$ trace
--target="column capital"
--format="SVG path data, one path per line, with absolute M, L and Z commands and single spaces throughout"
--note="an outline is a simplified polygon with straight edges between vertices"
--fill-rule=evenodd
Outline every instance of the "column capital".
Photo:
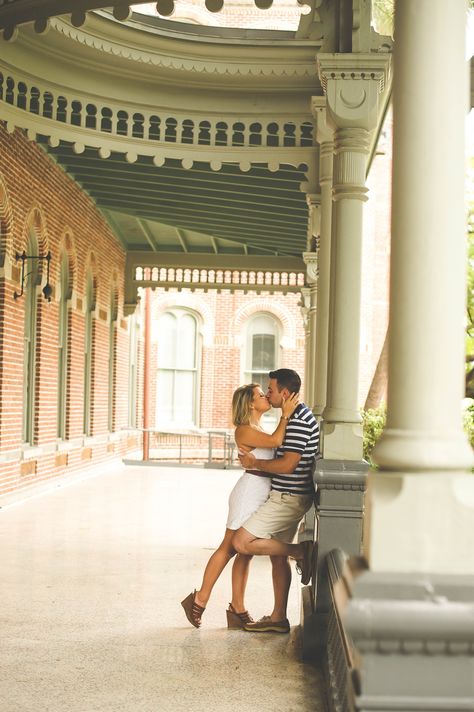
M 303 252 L 303 259 L 306 265 L 307 279 L 307 283 L 311 286 L 317 284 L 319 271 L 318 266 L 318 252 Z
M 347 128 L 359 128 L 371 131 L 376 127 L 379 107 L 379 95 L 383 92 L 388 79 L 391 60 L 390 55 L 358 54 L 320 54 L 317 61 L 318 71 L 327 101 L 328 118 L 336 129 Z

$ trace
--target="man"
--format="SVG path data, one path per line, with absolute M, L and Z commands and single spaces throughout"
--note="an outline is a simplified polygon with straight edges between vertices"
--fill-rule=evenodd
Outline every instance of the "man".
M 277 450 L 275 459 L 269 460 L 256 459 L 251 453 L 238 455 L 245 470 L 272 473 L 272 486 L 269 498 L 236 532 L 233 538 L 233 546 L 239 553 L 254 555 L 269 555 L 271 559 L 274 594 L 274 607 L 270 616 L 264 616 L 261 620 L 245 625 L 246 631 L 285 633 L 290 629 L 287 613 L 288 598 L 291 581 L 291 570 L 288 557 L 295 558 L 304 585 L 310 582 L 313 564 L 314 543 L 308 541 L 298 544 L 292 544 L 299 522 L 315 501 L 312 475 L 319 448 L 319 425 L 311 411 L 304 403 L 300 403 L 289 420 L 283 443 Z M 280 407 L 283 399 L 300 390 L 302 380 L 294 370 L 282 368 L 269 373 L 267 397 L 272 407 Z

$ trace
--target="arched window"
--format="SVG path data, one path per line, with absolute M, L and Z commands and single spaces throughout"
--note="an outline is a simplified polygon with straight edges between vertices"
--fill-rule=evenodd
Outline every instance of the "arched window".
M 198 387 L 200 347 L 199 342 L 198 324 L 196 318 L 192 313 L 182 309 L 170 309 L 159 318 L 158 325 L 158 363 L 157 382 L 156 419 L 157 427 L 163 428 L 164 424 L 184 427 L 198 424 Z
M 68 350 L 69 332 L 69 299 L 70 295 L 69 266 L 69 258 L 65 251 L 62 256 L 60 267 L 60 291 L 59 314 L 58 364 L 58 392 L 57 415 L 57 437 L 63 440 L 67 438 L 67 407 L 68 385 L 68 362 L 69 354 Z
M 115 411 L 116 401 L 115 397 L 116 385 L 116 377 L 117 335 L 118 298 L 116 289 L 114 286 L 111 293 L 109 315 L 109 345 L 108 368 L 108 431 L 112 433 L 115 429 Z
M 277 368 L 279 359 L 279 325 L 276 319 L 269 314 L 261 313 L 256 315 L 248 322 L 246 330 L 246 343 L 244 361 L 244 381 L 247 383 L 254 382 L 261 383 L 265 390 L 268 379 L 268 372 Z
M 128 427 L 133 428 L 138 427 L 137 407 L 138 376 L 139 360 L 139 343 L 140 323 L 137 311 L 128 317 L 129 353 L 129 375 L 128 386 L 129 390 L 128 405 Z
M 92 402 L 93 380 L 94 329 L 93 328 L 93 314 L 95 307 L 95 288 L 93 275 L 89 272 L 86 279 L 85 312 L 84 354 L 84 399 L 83 422 L 83 432 L 88 436 L 92 435 Z
M 24 371 L 23 380 L 24 384 L 23 403 L 23 442 L 34 445 L 35 437 L 36 386 L 37 357 L 36 353 L 37 339 L 37 287 L 39 283 L 39 260 L 28 260 L 28 275 L 26 279 L 24 312 Z M 38 255 L 38 243 L 34 231 L 30 229 L 26 251 L 28 255 Z

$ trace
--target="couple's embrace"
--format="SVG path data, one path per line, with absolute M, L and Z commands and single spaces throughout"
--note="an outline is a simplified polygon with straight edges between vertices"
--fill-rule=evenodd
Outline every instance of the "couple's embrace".
M 227 611 L 228 627 L 244 629 L 250 632 L 264 632 L 287 633 L 290 628 L 287 616 L 287 607 L 291 578 L 291 570 L 288 557 L 295 559 L 303 584 L 309 583 L 313 565 L 314 544 L 309 541 L 292 544 L 299 522 L 312 505 L 314 498 L 312 474 L 319 447 L 319 426 L 310 409 L 298 399 L 302 380 L 294 370 L 283 368 L 269 373 L 268 392 L 264 393 L 260 385 L 252 383 L 238 388 L 233 395 L 232 416 L 240 461 L 245 470 L 229 496 L 229 511 L 224 539 L 208 561 L 201 586 L 181 602 L 189 622 L 198 628 L 214 585 L 229 560 L 237 554 L 232 569 L 232 598 Z M 274 595 L 274 605 L 271 615 L 254 622 L 246 608 L 244 599 L 250 561 L 253 555 L 266 555 L 271 557 Z M 271 434 L 264 432 L 260 424 L 261 416 L 273 406 L 283 411 L 276 430 Z

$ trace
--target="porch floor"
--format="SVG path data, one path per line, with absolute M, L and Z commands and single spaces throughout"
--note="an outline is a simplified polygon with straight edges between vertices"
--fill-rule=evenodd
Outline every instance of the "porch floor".
M 325 712 L 321 672 L 313 665 L 301 662 L 299 639 L 299 580 L 295 575 L 291 590 L 289 616 L 292 627 L 289 635 L 250 634 L 226 629 L 225 611 L 230 593 L 230 566 L 217 583 L 200 631 L 189 626 L 179 602 L 199 583 L 205 563 L 224 532 L 228 492 L 241 473 L 233 471 L 118 465 L 113 469 L 104 467 L 101 475 L 74 480 L 17 504 L 8 504 L 0 511 L 1 577 L 0 709 L 4 712 L 270 712 L 280 708 L 288 712 Z M 272 597 L 270 561 L 264 556 L 253 560 L 248 585 L 248 607 L 255 618 L 269 612 Z

